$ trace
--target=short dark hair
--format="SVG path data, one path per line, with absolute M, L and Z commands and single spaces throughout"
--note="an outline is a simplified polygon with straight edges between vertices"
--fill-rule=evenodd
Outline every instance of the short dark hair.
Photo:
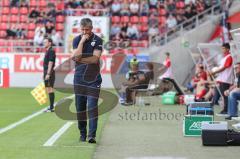
M 170 56 L 170 53 L 168 52 L 166 52 L 165 55 Z
M 229 43 L 225 43 L 221 46 L 223 47 L 229 50 L 230 50 L 230 44 Z
M 50 42 L 52 44 L 53 44 L 53 40 L 49 37 L 45 37 L 46 41 L 47 39 L 49 43 Z

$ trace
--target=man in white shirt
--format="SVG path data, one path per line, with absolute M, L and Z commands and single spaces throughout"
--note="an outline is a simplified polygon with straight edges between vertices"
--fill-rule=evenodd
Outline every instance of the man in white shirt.
M 118 15 L 116 16 L 121 15 L 119 13 L 121 9 L 121 5 L 118 0 L 114 0 L 114 2 L 112 4 L 111 9 L 113 13 L 113 15 Z
M 172 15 L 170 14 L 166 22 L 169 29 L 173 29 L 177 24 L 177 22 L 176 18 Z
M 218 84 L 218 90 L 216 87 L 213 100 L 214 105 L 215 104 L 217 104 L 220 97 L 221 96 L 223 97 L 224 103 L 224 107 L 222 111 L 217 115 L 226 116 L 228 112 L 228 106 L 227 108 L 228 101 L 228 97 L 223 93 L 227 90 L 228 90 L 233 83 L 234 79 L 233 64 L 233 59 L 230 53 L 230 47 L 229 43 L 226 43 L 222 45 L 223 55 L 224 56 L 220 62 L 220 66 L 213 72 L 209 72 L 209 75 L 215 76 L 213 75 L 217 74 L 217 76 L 216 80 Z
M 127 30 L 127 36 L 131 39 L 137 39 L 139 36 L 139 32 L 136 26 L 137 25 L 131 25 L 133 26 L 129 26 Z
M 130 11 L 132 16 L 135 15 L 137 16 L 139 11 L 139 7 L 140 7 L 138 2 L 136 1 L 138 0 L 133 0 L 133 1 L 130 5 L 130 7 L 129 5 Z

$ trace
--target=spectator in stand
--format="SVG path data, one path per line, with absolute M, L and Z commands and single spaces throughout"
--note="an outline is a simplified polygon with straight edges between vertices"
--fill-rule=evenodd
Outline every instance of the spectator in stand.
M 51 38 L 53 42 L 53 45 L 56 46 L 63 46 L 63 39 L 58 31 L 57 33 L 55 29 L 52 31 Z
M 20 3 L 20 0 L 11 0 L 10 5 L 12 7 L 18 7 Z
M 130 9 L 131 15 L 134 16 L 138 16 L 139 12 L 139 8 L 140 8 L 138 0 L 133 0 L 129 7 Z
M 159 25 L 158 24 L 158 20 L 157 16 L 156 16 L 152 13 L 149 18 L 149 19 L 148 23 L 150 27 L 153 26 Z
M 36 7 L 34 7 L 29 15 L 29 18 L 31 18 L 35 19 L 39 17 L 40 16 L 40 12 L 38 11 Z
M 129 24 L 128 23 L 124 23 L 121 28 L 121 34 L 124 36 L 122 37 L 127 37 L 127 32 Z
M 189 5 L 190 2 L 191 4 L 191 2 L 195 4 L 195 1 L 197 0 L 185 0 L 185 5 Z
M 153 41 L 153 39 L 157 38 L 155 37 L 159 35 L 159 30 L 157 25 L 154 26 L 150 27 L 148 31 L 149 39 L 150 39 L 150 43 L 154 42 Z
M 177 25 L 177 21 L 175 17 L 171 14 L 168 16 L 167 22 L 166 20 L 167 26 L 170 30 L 173 30 L 176 25 Z
M 120 24 L 114 23 L 111 27 L 110 36 L 113 37 L 117 34 L 118 34 L 122 31 L 121 30 Z
M 11 39 L 16 37 L 17 33 L 17 29 L 16 25 L 12 25 L 11 28 L 10 28 L 6 30 L 7 36 L 6 34 L 7 38 L 11 38 Z
M 28 5 L 29 1 L 27 0 L 21 0 L 20 4 L 18 5 L 21 7 L 28 7 Z
M 141 0 L 140 9 L 140 15 L 143 16 L 148 16 L 149 12 L 149 5 L 147 1 L 148 0 Z
M 26 36 L 26 31 L 23 26 L 19 26 L 19 28 L 17 28 L 16 33 L 17 38 L 22 39 L 24 39 Z
M 158 0 L 149 0 L 149 5 L 150 9 L 154 8 L 158 8 L 157 7 Z
M 43 23 L 37 23 L 37 26 L 35 30 L 35 35 L 40 33 L 40 31 L 43 32 L 44 36 L 46 32 L 45 25 L 44 27 Z
M 130 25 L 127 30 L 127 35 L 131 40 L 135 40 L 139 38 L 139 32 L 136 25 Z
M 64 15 L 69 16 L 71 16 L 75 14 L 73 10 L 70 5 L 66 5 L 66 9 L 64 11 Z
M 184 17 L 184 21 L 185 20 L 192 18 L 195 14 L 196 13 L 192 11 L 190 6 L 186 6 Z
M 123 0 L 123 4 L 122 2 L 121 7 L 122 8 L 120 12 L 122 16 L 129 16 L 130 14 L 129 6 L 128 2 L 129 4 L 128 0 Z
M 43 12 L 40 12 L 40 16 L 37 21 L 37 23 L 41 23 L 46 24 L 47 22 L 48 21 L 49 21 L 45 11 L 41 11 Z
M 55 28 L 53 23 L 49 21 L 48 21 L 45 26 L 46 34 L 51 35 L 53 30 L 55 29 L 53 28 Z
M 34 42 L 34 46 L 43 46 L 44 36 L 44 34 L 41 30 L 39 33 L 35 34 L 33 42 Z
M 188 7 L 190 7 L 191 12 L 194 13 L 194 16 L 197 12 L 196 7 L 196 3 L 194 3 L 191 1 L 188 5 Z
M 173 0 L 169 0 L 167 3 L 167 12 L 170 14 L 174 14 L 176 9 L 176 6 L 174 1 Z
M 112 15 L 117 16 L 121 15 L 119 14 L 121 10 L 121 4 L 118 0 L 114 0 L 111 6 Z
M 196 3 L 196 10 L 197 14 L 198 14 L 204 11 L 205 9 L 205 5 L 203 1 L 201 0 L 197 0 Z
M 68 0 L 67 4 L 65 5 L 69 5 L 71 8 L 75 9 L 80 5 L 78 4 L 80 3 L 76 2 L 76 0 Z
M 98 0 L 94 0 L 93 2 L 94 4 L 94 8 L 97 9 L 104 9 L 105 8 L 102 3 L 102 2 Z
M 177 24 L 181 24 L 184 20 L 183 16 L 181 14 L 177 14 L 176 16 Z
M 56 17 L 57 13 L 55 7 L 55 5 L 53 4 L 49 4 L 48 8 L 49 7 L 48 9 L 50 10 L 47 12 L 47 16 L 49 20 L 54 21 L 56 20 Z

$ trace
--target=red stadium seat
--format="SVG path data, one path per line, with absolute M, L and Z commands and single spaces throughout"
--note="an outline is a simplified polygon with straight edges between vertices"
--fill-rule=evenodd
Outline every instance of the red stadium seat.
M 140 31 L 144 32 L 148 31 L 148 25 L 141 25 L 140 27 Z
M 35 23 L 31 23 L 28 25 L 28 29 L 31 30 L 35 30 L 36 26 Z
M 33 31 L 28 31 L 27 36 L 28 39 L 33 39 L 35 34 L 35 32 Z
M 20 14 L 27 15 L 28 13 L 28 8 L 24 7 L 23 7 L 21 8 L 20 9 Z
M 9 14 L 10 12 L 10 11 L 9 7 L 3 7 L 2 10 L 2 14 Z
M 139 49 L 137 48 L 133 48 L 132 47 L 131 52 L 128 53 L 134 54 L 138 54 L 139 53 Z
M 166 23 L 166 17 L 164 16 L 160 16 L 159 19 L 159 23 L 164 24 Z
M 185 7 L 185 3 L 181 1 L 180 1 L 176 3 L 176 7 L 177 9 L 181 9 Z
M 128 49 L 122 49 L 122 53 L 125 54 L 129 54 L 130 50 Z
M 1 18 L 1 22 L 8 22 L 8 20 L 9 20 L 7 15 L 2 15 Z
M 0 46 L 5 46 L 5 41 L 4 40 L 0 40 Z M 1 33 L 5 31 L 0 31 L 0 35 L 3 34 Z
M 147 16 L 144 16 L 140 17 L 140 23 L 148 23 L 148 17 Z
M 130 18 L 128 17 L 130 16 L 122 16 L 121 18 L 121 22 L 124 23 L 128 23 Z
M 140 22 L 139 21 L 139 17 L 137 16 L 133 16 L 130 18 L 130 22 L 135 24 L 136 23 Z
M 10 4 L 10 0 L 1 0 L 2 2 L 2 6 L 9 6 Z
M 12 8 L 11 9 L 11 14 L 16 14 L 14 15 L 18 14 L 18 10 L 19 12 L 18 8 L 14 7 Z
M 0 38 L 5 38 L 7 34 L 6 31 L 1 30 L 0 33 Z M 5 42 L 3 41 L 1 41 L 0 44 L 0 46 L 5 46 Z
M 15 15 L 13 15 L 10 17 L 10 21 L 13 23 L 16 23 L 19 19 L 19 17 Z
M 64 24 L 62 23 L 57 23 L 56 25 L 56 29 L 57 31 L 61 31 L 64 30 Z
M 119 23 L 121 19 L 119 16 L 113 16 L 111 19 L 112 23 Z
M 63 49 L 64 48 L 56 47 L 55 50 L 56 53 L 63 53 L 64 52 Z
M 0 50 L 1 53 L 6 53 L 7 52 L 7 48 L 1 47 Z
M 56 8 L 58 8 L 56 9 L 61 11 L 64 10 L 65 5 L 64 2 L 60 2 L 62 3 L 58 3 Z
M 12 46 L 14 45 L 14 42 L 12 41 L 7 41 L 7 46 L 11 47 Z
M 140 42 L 139 47 L 147 48 L 148 46 L 148 40 L 144 40 Z
M 6 30 L 8 28 L 7 23 L 1 23 L 0 26 L 0 30 Z
M 59 16 L 56 17 L 56 22 L 59 23 L 63 23 L 64 21 L 64 16 L 59 15 Z
M 36 7 L 37 5 L 37 1 L 35 0 L 31 0 L 29 5 L 31 6 L 29 7 Z
M 132 40 L 131 43 L 131 47 L 138 47 L 138 43 L 140 43 L 136 40 Z
M 164 9 L 159 9 L 159 15 L 161 16 L 166 15 L 166 10 Z
M 41 8 L 46 8 L 47 7 L 47 3 L 46 0 L 40 0 L 39 5 Z
M 20 18 L 20 22 L 25 23 L 23 22 L 27 23 L 28 19 L 28 16 L 26 15 L 21 15 Z

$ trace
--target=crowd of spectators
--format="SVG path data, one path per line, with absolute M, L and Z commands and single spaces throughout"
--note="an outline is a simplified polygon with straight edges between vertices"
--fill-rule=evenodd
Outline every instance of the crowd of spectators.
M 33 44 L 35 47 L 39 47 L 43 46 L 43 43 L 44 37 L 51 37 L 55 46 L 63 46 L 63 42 L 62 33 L 56 31 L 56 17 L 59 15 L 64 15 L 64 11 L 58 11 L 56 8 L 55 4 L 51 3 L 48 3 L 46 7 L 42 8 L 39 8 L 39 6 L 30 7 L 29 5 L 29 1 L 27 0 L 11 0 L 9 6 L 11 8 L 15 7 L 18 8 L 27 8 L 29 9 L 26 21 L 27 22 L 12 23 L 8 26 L 10 27 L 6 29 L 6 39 L 28 39 L 27 35 L 29 31 L 27 26 L 26 23 L 35 25 L 35 29 L 34 33 L 35 33 L 32 39 L 33 40 Z
M 33 38 L 33 44 L 36 46 L 42 46 L 44 36 L 48 36 L 54 38 L 54 45 L 59 46 L 63 46 L 62 33 L 56 32 L 56 17 L 59 15 L 78 15 L 91 14 L 95 16 L 107 15 L 111 17 L 111 19 L 118 16 L 118 21 L 112 21 L 110 31 L 110 39 L 119 44 L 124 44 L 129 46 L 130 41 L 134 40 L 147 41 L 153 39 L 157 36 L 162 35 L 167 31 L 172 30 L 174 31 L 176 26 L 182 23 L 186 20 L 189 19 L 195 15 L 200 13 L 211 6 L 221 2 L 218 0 L 149 0 L 68 0 L 61 3 L 48 3 L 47 7 L 43 9 L 38 7 L 29 7 L 30 1 L 28 0 L 10 0 L 10 7 L 27 7 L 29 8 L 28 19 L 28 23 L 35 23 L 36 25 L 35 34 Z M 28 36 L 28 31 L 24 25 L 20 23 L 15 25 L 15 24 L 6 29 L 6 34 L 7 38 L 24 39 Z M 139 19 L 145 18 L 144 23 Z M 130 18 L 135 18 L 134 23 Z
M 56 24 L 56 17 L 63 14 L 63 12 L 57 12 L 57 11 L 54 4 L 53 3 L 49 3 L 46 10 L 40 11 L 36 8 L 35 8 L 31 11 L 29 15 L 30 21 L 35 23 L 37 26 L 35 30 L 35 34 L 33 42 L 34 44 L 34 46 L 41 46 L 43 45 L 43 41 L 45 36 L 51 37 L 53 39 L 53 44 L 56 46 L 61 46 L 63 45 L 63 41 L 61 36 L 59 32 L 56 32 L 55 28 Z

